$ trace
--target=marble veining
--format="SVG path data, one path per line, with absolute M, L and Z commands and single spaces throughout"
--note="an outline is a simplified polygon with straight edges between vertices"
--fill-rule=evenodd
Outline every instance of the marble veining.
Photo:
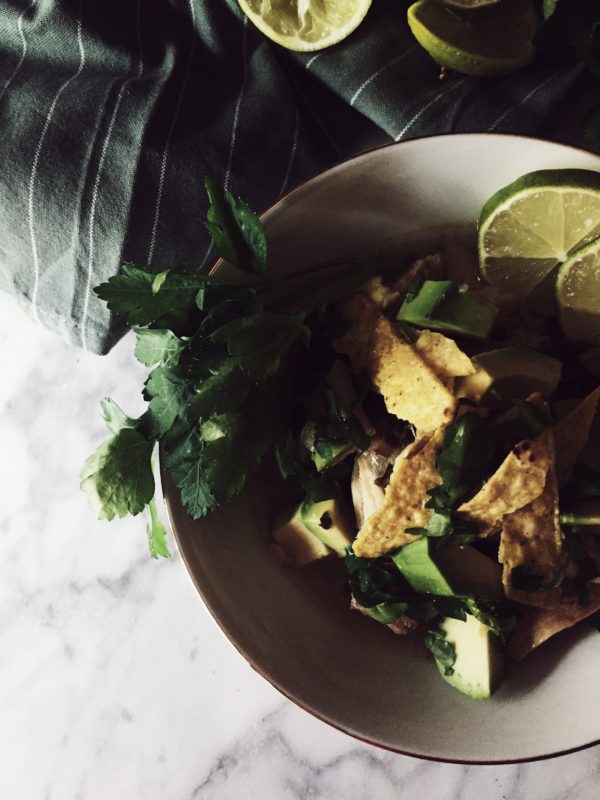
M 144 371 L 133 361 L 131 338 L 125 338 L 107 358 L 80 352 L 32 324 L 17 305 L 0 296 L 0 580 L 0 799 L 7 800 L 293 800 L 432 798 L 440 800 L 587 800 L 598 796 L 600 752 L 597 748 L 546 762 L 498 767 L 473 767 L 426 762 L 381 751 L 333 730 L 284 699 L 249 667 L 225 639 L 203 607 L 176 552 L 168 562 L 149 559 L 142 519 L 105 523 L 95 521 L 78 486 L 80 465 L 106 435 L 97 403 L 108 394 L 133 414 L 140 409 L 139 385 Z

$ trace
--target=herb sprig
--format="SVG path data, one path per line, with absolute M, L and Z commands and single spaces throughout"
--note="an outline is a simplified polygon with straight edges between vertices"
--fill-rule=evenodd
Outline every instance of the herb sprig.
M 94 290 L 113 312 L 125 315 L 136 336 L 135 357 L 150 370 L 142 392 L 148 408 L 138 419 L 129 418 L 110 397 L 102 401 L 103 415 L 112 436 L 86 461 L 81 472 L 82 486 L 99 518 L 106 519 L 149 511 L 148 536 L 152 557 L 168 555 L 164 529 L 157 516 L 152 461 L 157 445 L 163 449 L 164 465 L 180 491 L 183 504 L 193 519 L 201 517 L 237 494 L 268 452 L 289 453 L 290 414 L 297 385 L 289 356 L 308 352 L 314 331 L 307 321 L 321 301 L 312 290 L 309 301 L 302 281 L 314 274 L 324 295 L 334 298 L 337 285 L 366 279 L 371 268 L 347 258 L 312 266 L 288 275 L 272 276 L 267 271 L 267 240 L 260 220 L 245 203 L 207 181 L 206 187 L 210 202 L 206 225 L 220 255 L 238 268 L 239 280 L 224 284 L 216 277 L 185 269 L 159 269 L 125 263 L 120 273 Z M 280 311 L 281 296 L 274 291 L 289 283 L 288 301 L 294 300 L 294 311 Z M 322 435 L 334 441 L 342 432 L 326 427 Z M 304 476 L 305 484 L 316 478 Z

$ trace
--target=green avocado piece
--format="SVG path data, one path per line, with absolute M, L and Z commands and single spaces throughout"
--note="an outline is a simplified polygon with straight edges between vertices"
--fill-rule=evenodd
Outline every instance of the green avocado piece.
M 466 621 L 450 618 L 442 618 L 438 629 L 453 646 L 456 656 L 450 672 L 440 661 L 436 660 L 439 672 L 447 683 L 461 692 L 474 699 L 487 699 L 497 689 L 502 679 L 504 670 L 504 656 L 497 637 L 490 628 L 471 615 L 467 615 Z
M 490 398 L 490 391 L 494 390 L 510 398 L 525 399 L 534 392 L 539 392 L 547 398 L 555 391 L 561 376 L 561 362 L 554 358 L 527 347 L 514 345 L 482 353 L 471 358 L 477 370 L 474 374 L 457 379 L 456 391 L 457 397 L 466 397 L 477 404 Z
M 329 446 L 331 451 L 326 457 L 320 454 L 315 450 L 312 454 L 312 459 L 316 467 L 319 472 L 336 464 L 343 460 L 349 455 L 356 452 L 356 446 L 348 443 L 342 443 Z
M 492 600 L 500 600 L 504 597 L 501 566 L 469 545 L 458 547 L 449 546 L 438 548 L 434 538 L 424 537 L 402 547 L 393 557 L 395 564 L 416 592 L 445 596 L 463 596 L 472 595 Z
M 338 498 L 333 498 L 314 503 L 305 501 L 302 507 L 301 516 L 304 526 L 325 545 L 335 552 L 340 557 L 344 556 L 355 535 L 355 529 L 345 504 Z
M 462 291 L 458 285 L 452 281 L 433 281 L 425 280 L 415 297 L 406 299 L 397 315 L 397 320 L 416 326 L 446 333 L 457 334 L 478 339 L 487 339 L 497 317 L 497 308 L 490 302 L 468 291 Z
M 273 538 L 284 550 L 286 562 L 293 567 L 300 567 L 330 555 L 330 551 L 321 540 L 308 529 L 302 518 L 302 503 L 280 516 L 276 521 L 273 532 Z

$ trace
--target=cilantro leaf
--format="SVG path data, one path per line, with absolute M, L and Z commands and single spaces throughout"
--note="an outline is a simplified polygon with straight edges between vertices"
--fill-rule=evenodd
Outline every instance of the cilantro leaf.
M 447 676 L 454 674 L 454 665 L 456 661 L 456 649 L 453 643 L 447 640 L 445 634 L 440 631 L 431 630 L 426 633 L 424 641 L 426 647 L 432 653 L 436 660 L 444 669 L 444 674 Z
M 180 353 L 184 346 L 184 342 L 171 331 L 167 329 L 135 328 L 136 341 L 135 356 L 144 366 L 153 367 L 158 364 L 169 366 L 177 362 Z
M 201 426 L 201 436 L 203 440 L 203 452 L 204 474 L 218 503 L 226 502 L 239 492 L 245 483 L 247 476 L 259 466 L 261 458 L 267 450 L 268 442 L 262 439 L 260 427 L 253 418 L 237 412 L 231 412 L 213 416 Z
M 255 382 L 260 382 L 275 374 L 279 369 L 283 360 L 289 349 L 296 341 L 300 340 L 307 344 L 310 337 L 310 331 L 304 324 L 301 316 L 264 311 L 259 313 L 251 314 L 229 323 L 219 328 L 210 335 L 214 342 L 226 343 L 229 354 L 238 358 L 240 365 Z
M 163 320 L 163 327 L 180 327 L 189 323 L 189 319 L 197 309 L 196 299 L 199 292 L 213 281 L 211 277 L 190 271 L 167 270 L 157 274 L 149 268 L 143 268 L 130 264 L 124 264 L 120 273 L 94 289 L 98 297 L 106 302 L 111 311 L 127 314 L 129 325 L 144 326 L 154 324 L 159 320 Z
M 260 439 L 259 426 L 252 425 L 252 418 L 247 419 L 239 412 L 216 415 L 194 427 L 177 447 L 167 454 L 165 463 L 176 484 L 180 488 L 182 500 L 189 514 L 195 519 L 203 516 L 213 508 L 229 500 L 241 490 L 249 474 L 257 468 L 268 447 L 268 442 Z
M 346 416 L 339 407 L 334 392 L 322 384 L 317 386 L 314 398 L 314 450 L 326 463 L 334 457 L 334 453 L 339 452 L 341 446 L 348 447 L 355 447 L 359 450 L 365 450 L 369 446 L 370 438 L 354 416 Z
M 216 414 L 186 430 L 181 418 L 175 427 L 171 442 L 167 444 L 165 463 L 167 469 L 180 489 L 183 503 L 190 515 L 195 519 L 203 516 L 212 509 L 228 501 L 242 489 L 248 476 L 258 468 L 264 455 L 274 445 L 277 429 L 275 409 L 280 401 L 280 387 L 276 381 L 270 381 L 260 386 L 253 387 L 241 410 Z
M 94 289 L 95 294 L 107 303 L 109 310 L 121 313 L 127 313 L 129 324 L 146 324 L 153 319 L 148 320 L 147 306 L 153 299 L 152 285 L 156 275 L 150 271 L 131 264 L 124 264 L 120 273 Z
M 386 603 L 395 603 L 403 599 L 400 594 L 406 589 L 406 585 L 398 571 L 394 566 L 381 559 L 368 559 L 357 557 L 350 546 L 346 551 L 345 563 L 349 576 L 350 589 L 357 602 L 364 607 L 368 608 Z
M 194 393 L 190 398 L 188 406 L 188 414 L 191 420 L 209 417 L 220 412 L 235 411 L 241 406 L 248 394 L 251 384 L 249 377 L 241 370 L 236 359 L 225 358 L 212 367 L 208 376 L 202 380 Z
M 396 603 L 383 603 L 366 609 L 370 617 L 383 624 L 389 625 L 395 622 L 400 616 L 404 615 L 407 609 L 408 605 L 406 602 L 400 602 Z
M 153 426 L 152 435 L 160 437 L 166 435 L 170 430 L 178 417 L 186 417 L 188 404 L 193 388 L 186 376 L 179 368 L 159 366 L 150 373 L 145 385 L 145 395 L 150 399 L 149 406 L 149 412 Z
M 211 491 L 208 481 L 204 477 L 202 445 L 198 425 L 190 430 L 174 449 L 166 454 L 165 465 L 181 493 L 181 498 L 184 506 L 193 519 L 199 519 L 218 504 Z
M 115 434 L 124 428 L 135 429 L 137 428 L 138 421 L 127 416 L 117 404 L 110 398 L 106 397 L 101 402 L 103 418 L 110 431 Z
M 242 200 L 236 199 L 228 192 L 219 190 L 211 179 L 206 179 L 205 184 L 210 203 L 207 216 L 206 226 L 220 256 L 243 271 L 263 275 L 266 271 L 267 249 L 267 240 L 260 220 Z
M 511 632 L 516 628 L 517 624 L 516 610 L 512 603 L 493 603 L 477 598 L 468 598 L 464 601 L 467 612 L 486 625 L 498 636 L 503 640 L 505 634 Z
M 88 496 L 89 501 L 98 518 L 109 520 L 129 514 L 135 515 L 141 512 L 154 496 L 154 480 L 151 464 L 151 459 L 154 443 L 148 441 L 137 431 L 122 427 L 115 435 L 105 442 L 86 460 L 81 471 L 81 488 Z
M 450 617 L 464 621 L 469 613 L 490 627 L 502 640 L 505 633 L 514 629 L 516 622 L 514 605 L 509 602 L 495 603 L 475 597 L 452 597 L 418 594 L 413 593 L 401 575 L 395 568 L 392 561 L 388 558 L 366 559 L 357 557 L 349 546 L 345 558 L 345 563 L 349 576 L 349 582 L 352 595 L 358 603 L 368 610 L 371 616 L 378 621 L 387 624 L 403 614 L 416 621 L 427 621 L 439 616 Z
M 477 538 L 479 531 L 476 524 L 460 518 L 450 511 L 444 509 L 433 513 L 425 528 L 408 528 L 405 532 L 415 535 L 421 535 L 438 539 L 438 546 L 462 546 L 470 543 Z
M 155 500 L 153 497 L 148 504 L 150 519 L 147 526 L 147 533 L 151 557 L 156 558 L 160 557 L 167 558 L 171 556 L 167 545 L 167 536 L 165 527 L 158 517 Z
M 559 0 L 543 0 L 543 12 L 544 20 L 547 20 L 555 13 Z
M 487 434 L 488 426 L 485 419 L 474 413 L 467 413 L 447 426 L 442 444 L 436 459 L 436 465 L 441 477 L 446 504 L 449 506 L 457 503 L 483 481 L 486 467 L 492 454 L 487 443 Z M 440 491 L 429 493 L 439 499 Z M 429 507 L 439 508 L 434 504 Z

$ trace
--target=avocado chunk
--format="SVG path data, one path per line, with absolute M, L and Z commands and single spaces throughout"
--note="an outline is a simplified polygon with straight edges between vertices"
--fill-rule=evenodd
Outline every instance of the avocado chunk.
M 302 518 L 302 503 L 280 516 L 276 521 L 273 532 L 273 538 L 283 549 L 285 556 L 285 562 L 291 567 L 300 567 L 330 555 L 330 551 L 321 540 L 308 529 Z
M 471 359 L 476 368 L 476 373 L 457 379 L 456 390 L 457 396 L 467 398 L 476 403 L 489 400 L 492 389 L 510 398 L 525 399 L 534 392 L 539 392 L 547 398 L 555 391 L 561 376 L 561 362 L 556 359 L 529 348 L 515 345 L 490 351 L 475 356 Z
M 453 281 L 435 281 L 425 280 L 414 296 L 409 292 L 397 316 L 396 320 L 432 330 L 465 336 L 478 339 L 487 339 L 497 317 L 497 309 L 492 303 L 461 287 Z
M 342 443 L 338 444 L 328 444 L 327 448 L 320 452 L 315 449 L 312 454 L 312 460 L 319 472 L 338 463 L 356 451 L 356 445 L 349 443 Z
M 449 667 L 447 660 L 435 659 L 439 672 L 447 683 L 461 692 L 474 699 L 487 699 L 497 689 L 502 679 L 504 670 L 504 658 L 498 638 L 490 628 L 471 615 L 467 615 L 466 621 L 450 618 L 442 618 L 438 630 L 444 637 L 447 643 L 453 647 L 455 655 L 454 663 Z
M 314 502 L 305 501 L 301 510 L 301 519 L 306 529 L 340 557 L 344 556 L 347 548 L 355 537 L 355 530 L 351 516 L 343 501 L 338 498 L 332 498 L 319 502 Z
M 424 537 L 404 546 L 393 557 L 393 561 L 409 583 L 416 592 L 445 596 L 466 596 L 471 595 L 492 600 L 500 600 L 504 598 L 501 566 L 470 545 L 455 547 L 438 547 L 434 538 Z

